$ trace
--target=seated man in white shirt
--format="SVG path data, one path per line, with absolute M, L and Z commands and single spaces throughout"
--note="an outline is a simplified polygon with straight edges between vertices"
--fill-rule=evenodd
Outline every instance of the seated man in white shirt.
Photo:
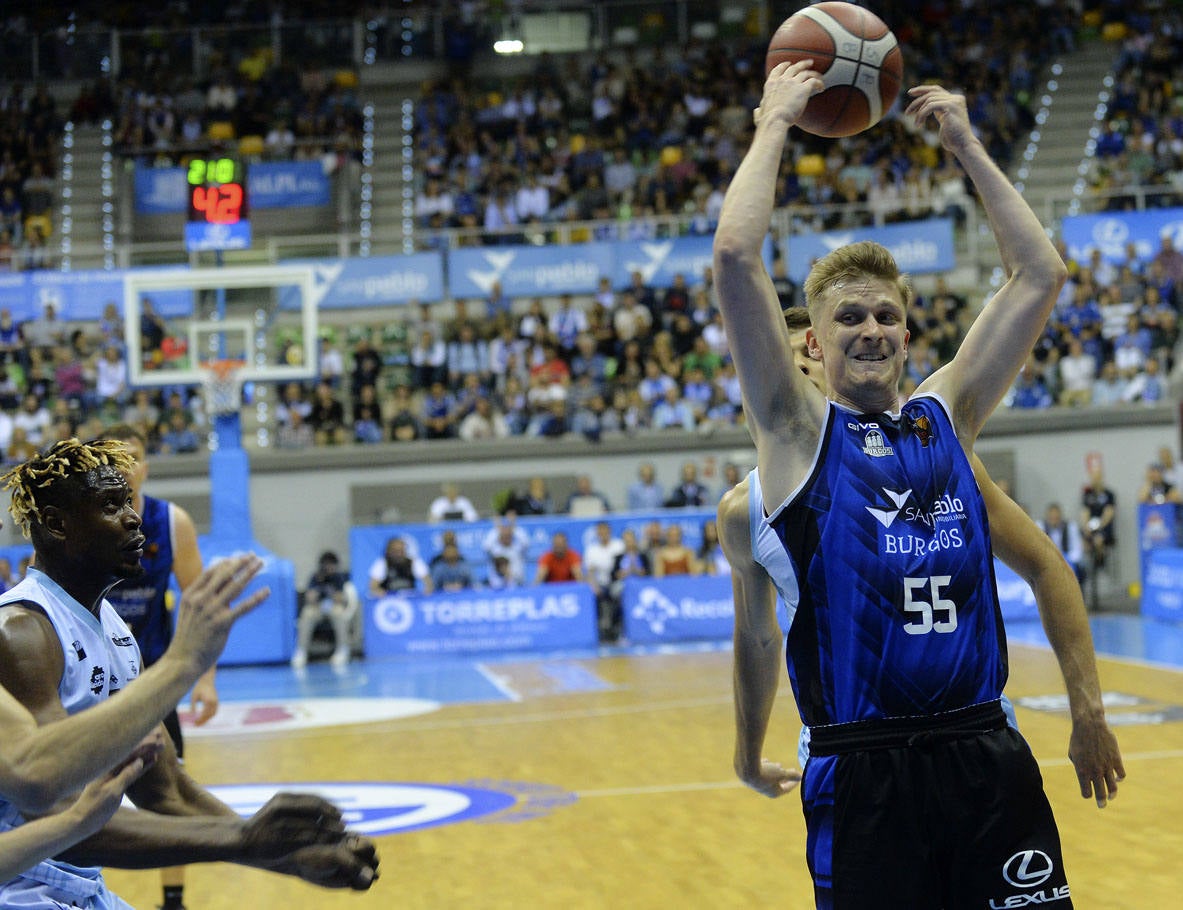
M 473 503 L 466 497 L 460 495 L 458 486 L 454 483 L 449 482 L 442 485 L 442 495 L 433 500 L 429 507 L 428 520 L 433 523 L 458 520 L 473 522 L 479 520 L 479 515 Z

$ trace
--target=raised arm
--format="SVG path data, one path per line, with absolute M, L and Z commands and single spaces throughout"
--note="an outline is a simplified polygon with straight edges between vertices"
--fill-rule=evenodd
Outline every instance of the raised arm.
M 767 78 L 760 107 L 756 110 L 754 140 L 729 185 L 714 238 L 714 271 L 720 308 L 742 391 L 747 424 L 756 442 L 763 472 L 776 473 L 770 457 L 785 437 L 794 437 L 803 451 L 812 451 L 821 421 L 822 401 L 800 372 L 792 368 L 792 353 L 778 298 L 764 264 L 762 250 L 769 229 L 777 180 L 788 130 L 800 116 L 810 96 L 824 88 L 820 76 L 803 63 L 778 65 Z M 795 424 L 812 416 L 813 435 L 794 433 Z
M 972 465 L 988 511 L 991 538 L 996 554 L 1031 585 L 1046 634 L 1059 664 L 1067 692 L 1072 723 L 1068 754 L 1077 773 L 1082 798 L 1094 797 L 1099 808 L 1116 795 L 1118 782 L 1124 779 L 1125 774 L 1118 743 L 1105 718 L 1093 644 L 1081 590 L 1074 573 L 1049 537 L 989 478 L 976 455 Z
M 26 609 L 13 607 L 0 610 L 0 791 L 25 811 L 45 811 L 67 792 L 79 790 L 87 781 L 119 763 L 161 722 L 199 677 L 216 661 L 237 618 L 254 608 L 268 594 L 266 588 L 233 607 L 229 606 L 262 565 L 256 556 L 249 556 L 223 561 L 187 590 L 173 643 L 160 660 L 114 698 L 68 719 L 57 700 L 56 686 L 61 674 L 61 649 L 47 619 Z M 15 670 L 31 662 L 27 670 L 50 674 L 36 687 L 38 708 L 33 707 Z M 37 713 L 51 698 L 58 706 L 52 717 L 44 718 Z M 76 748 L 79 741 L 88 744 L 86 749 Z M 52 661 L 45 654 L 57 654 Z
M 997 243 L 1007 279 L 975 321 L 952 361 L 922 384 L 921 389 L 940 392 L 953 409 L 964 445 L 973 441 L 981 427 L 1007 391 L 1045 325 L 1067 273 L 1065 265 L 1040 222 L 1015 187 L 993 161 L 970 125 L 964 97 L 931 84 L 910 89 L 912 100 L 905 113 L 921 124 L 930 114 L 938 121 L 942 145 L 955 156 L 975 186 Z
M 197 580 L 203 569 L 202 559 L 198 545 L 195 525 L 187 511 L 175 504 L 170 504 L 174 538 L 174 554 L 173 573 L 181 590 L 186 590 Z M 216 663 L 202 674 L 193 686 L 191 702 L 195 725 L 200 726 L 212 719 L 217 711 L 219 703 L 216 687 Z
M 736 727 L 734 766 L 737 774 L 744 783 L 761 793 L 774 798 L 791 791 L 800 781 L 800 772 L 762 758 L 763 748 L 777 692 L 782 658 L 782 637 L 776 617 L 774 589 L 768 576 L 752 557 L 749 518 L 749 485 L 746 479 L 725 494 L 718 507 L 717 524 L 721 543 L 732 569 L 731 575 L 735 610 L 733 679 Z

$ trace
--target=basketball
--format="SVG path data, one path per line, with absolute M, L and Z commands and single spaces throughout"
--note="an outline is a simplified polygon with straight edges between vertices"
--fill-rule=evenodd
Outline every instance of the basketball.
M 895 37 L 884 22 L 865 8 L 846 2 L 821 2 L 798 11 L 786 20 L 773 35 L 766 57 L 766 74 L 780 63 L 811 59 L 815 70 L 823 76 L 825 89 L 810 99 L 797 125 L 811 134 L 832 138 L 854 135 L 877 123 L 893 104 L 899 91 L 902 77 L 902 54 Z

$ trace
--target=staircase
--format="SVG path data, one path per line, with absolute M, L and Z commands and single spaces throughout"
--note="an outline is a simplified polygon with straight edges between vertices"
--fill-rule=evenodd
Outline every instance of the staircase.
M 1034 155 L 1028 163 L 1020 157 L 1012 168 L 1011 177 L 1024 184 L 1024 196 L 1043 224 L 1054 227 L 1066 213 L 1064 204 L 1072 199 L 1081 163 L 1085 158 L 1091 130 L 1097 125 L 1096 115 L 1100 94 L 1107 89 L 1107 77 L 1112 74 L 1115 52 L 1113 45 L 1092 39 L 1060 60 L 1060 73 L 1049 75 L 1049 82 L 1055 82 L 1055 91 L 1049 84 L 1043 93 L 1051 98 L 1045 122 L 1037 126 L 1038 140 L 1033 137 Z
M 414 206 L 414 180 L 405 180 L 403 172 L 403 139 L 404 135 L 402 103 L 404 99 L 415 99 L 418 95 L 418 86 L 402 86 L 395 84 L 371 85 L 368 92 L 373 109 L 374 149 L 373 164 L 370 171 L 373 191 L 371 220 L 374 238 L 371 251 L 375 255 L 411 252 L 403 248 L 404 191 L 410 190 L 409 202 Z
M 104 149 L 102 128 L 96 125 L 76 125 L 73 131 L 73 149 L 63 147 L 63 156 L 72 152 L 72 169 L 60 168 L 62 196 L 55 249 L 59 250 L 66 218 L 70 220 L 70 265 L 73 270 L 104 267 L 102 170 Z M 115 174 L 111 173 L 111 181 L 115 181 Z

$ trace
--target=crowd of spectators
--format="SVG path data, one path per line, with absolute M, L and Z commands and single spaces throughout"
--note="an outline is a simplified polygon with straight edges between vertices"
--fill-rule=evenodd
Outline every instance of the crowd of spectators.
M 57 172 L 61 125 L 55 101 L 43 84 L 31 90 L 21 83 L 13 83 L 0 90 L 0 272 L 45 268 L 48 263 L 47 243 L 54 231 L 57 192 L 54 178 Z
M 122 322 L 115 304 L 109 302 L 99 323 L 65 323 L 57 319 L 53 305 L 47 304 L 41 318 L 18 324 L 8 310 L 0 309 L 0 457 L 6 462 L 19 462 L 65 438 L 95 438 L 111 425 L 126 421 L 150 438 L 150 450 L 163 454 L 194 452 L 205 446 L 207 423 L 201 395 L 179 387 L 162 390 L 130 389 Z
M 1126 260 L 1118 265 L 1105 261 L 1097 251 L 1083 264 L 1063 253 L 1069 266 L 1069 276 L 1044 333 L 1021 372 L 1007 402 L 1014 409 L 1043 409 L 1057 404 L 1070 407 L 1160 403 L 1167 398 L 1179 339 L 1179 309 L 1183 283 L 1183 255 L 1166 235 L 1152 259 L 1141 259 L 1133 245 L 1128 247 Z
M 513 80 L 458 73 L 426 85 L 415 111 L 416 215 L 421 229 L 462 228 L 461 243 L 530 237 L 550 223 L 599 221 L 599 229 L 575 228 L 574 240 L 611 232 L 614 221 L 625 238 L 647 238 L 666 228 L 668 215 L 688 216 L 691 232 L 712 231 L 729 179 L 748 144 L 752 113 L 763 87 L 766 40 L 757 35 L 744 42 L 694 41 L 674 52 L 664 47 L 589 55 L 541 55 L 531 72 Z M 1031 103 L 1037 73 L 1052 53 L 1071 47 L 1076 22 L 1060 4 L 1019 4 L 1002 11 L 995 3 L 885 3 L 878 9 L 904 47 L 905 86 L 936 77 L 967 94 L 973 124 L 995 159 L 1006 166 L 1018 137 L 1034 125 Z M 815 207 L 843 203 L 851 206 L 822 216 L 822 227 L 896 221 L 945 214 L 961 217 L 970 203 L 963 177 L 941 148 L 934 127 L 916 128 L 897 109 L 876 129 L 839 141 L 817 140 L 795 130 L 792 154 L 798 165 L 780 181 L 777 204 Z
M 442 439 L 551 438 L 573 433 L 594 442 L 610 434 L 711 432 L 743 423 L 740 394 L 708 271 L 662 290 L 647 287 L 638 272 L 629 287 L 615 291 L 605 283 L 594 297 L 511 302 L 494 288 L 489 298 L 407 307 L 406 318 L 381 325 L 324 330 L 319 380 L 288 383 L 275 391 L 275 446 L 286 448 Z M 1164 400 L 1177 346 L 1183 256 L 1166 237 L 1154 258 L 1113 265 L 1094 255 L 1087 264 L 1069 260 L 1070 276 L 1052 318 L 1007 401 L 1013 409 L 1153 404 Z M 0 448 L 10 460 L 69 435 L 95 435 L 108 423 L 129 422 L 143 430 L 154 453 L 189 452 L 202 448 L 208 423 L 200 391 L 182 388 L 129 389 L 120 313 L 112 303 L 99 323 L 61 323 L 49 305 L 41 318 L 20 324 L 0 310 Z M 976 307 L 939 278 L 918 296 L 908 316 L 912 342 L 900 396 L 906 396 L 954 354 Z M 142 320 L 142 349 L 148 356 L 167 347 L 170 329 L 148 314 Z M 782 302 L 795 303 L 795 290 L 789 283 Z M 535 510 L 525 495 L 521 511 Z
M 1183 15 L 1174 4 L 1134 4 L 1119 12 L 1115 11 L 1107 26 L 1110 39 L 1121 41 L 1111 92 L 1087 176 L 1092 189 L 1105 196 L 1105 207 L 1113 211 L 1135 207 L 1136 188 L 1151 188 L 1146 203 L 1152 206 L 1179 205 L 1183 198 L 1183 109 L 1180 105 L 1177 78 L 1177 62 L 1183 52 Z
M 288 60 L 276 65 L 266 43 L 239 57 L 220 59 L 209 78 L 197 80 L 181 66 L 169 65 L 169 61 L 147 58 L 141 67 L 127 68 L 113 90 L 116 148 L 121 155 L 149 166 L 174 166 L 213 148 L 230 149 L 248 160 L 328 160 L 337 165 L 360 155 L 363 120 L 356 89 L 357 77 L 352 70 L 301 65 L 301 60 Z
M 455 529 L 444 530 L 435 554 L 418 553 L 413 541 L 397 533 L 388 539 L 383 554 L 375 559 L 368 570 L 368 597 L 379 598 L 394 593 L 424 593 L 453 592 L 479 588 L 498 590 L 532 584 L 586 582 L 596 597 L 600 640 L 615 641 L 620 636 L 622 624 L 621 599 L 628 578 L 714 575 L 729 576 L 731 569 L 722 551 L 715 521 L 709 518 L 702 523 L 698 548 L 686 545 L 681 524 L 649 518 L 639 530 L 628 527 L 615 536 L 609 521 L 598 521 L 582 540 L 573 540 L 570 527 L 552 530 L 548 547 L 540 553 L 532 553 L 529 535 L 517 521 L 517 514 L 511 510 L 497 517 L 481 543 L 479 555 L 462 553 Z M 722 493 L 712 494 L 711 505 Z

